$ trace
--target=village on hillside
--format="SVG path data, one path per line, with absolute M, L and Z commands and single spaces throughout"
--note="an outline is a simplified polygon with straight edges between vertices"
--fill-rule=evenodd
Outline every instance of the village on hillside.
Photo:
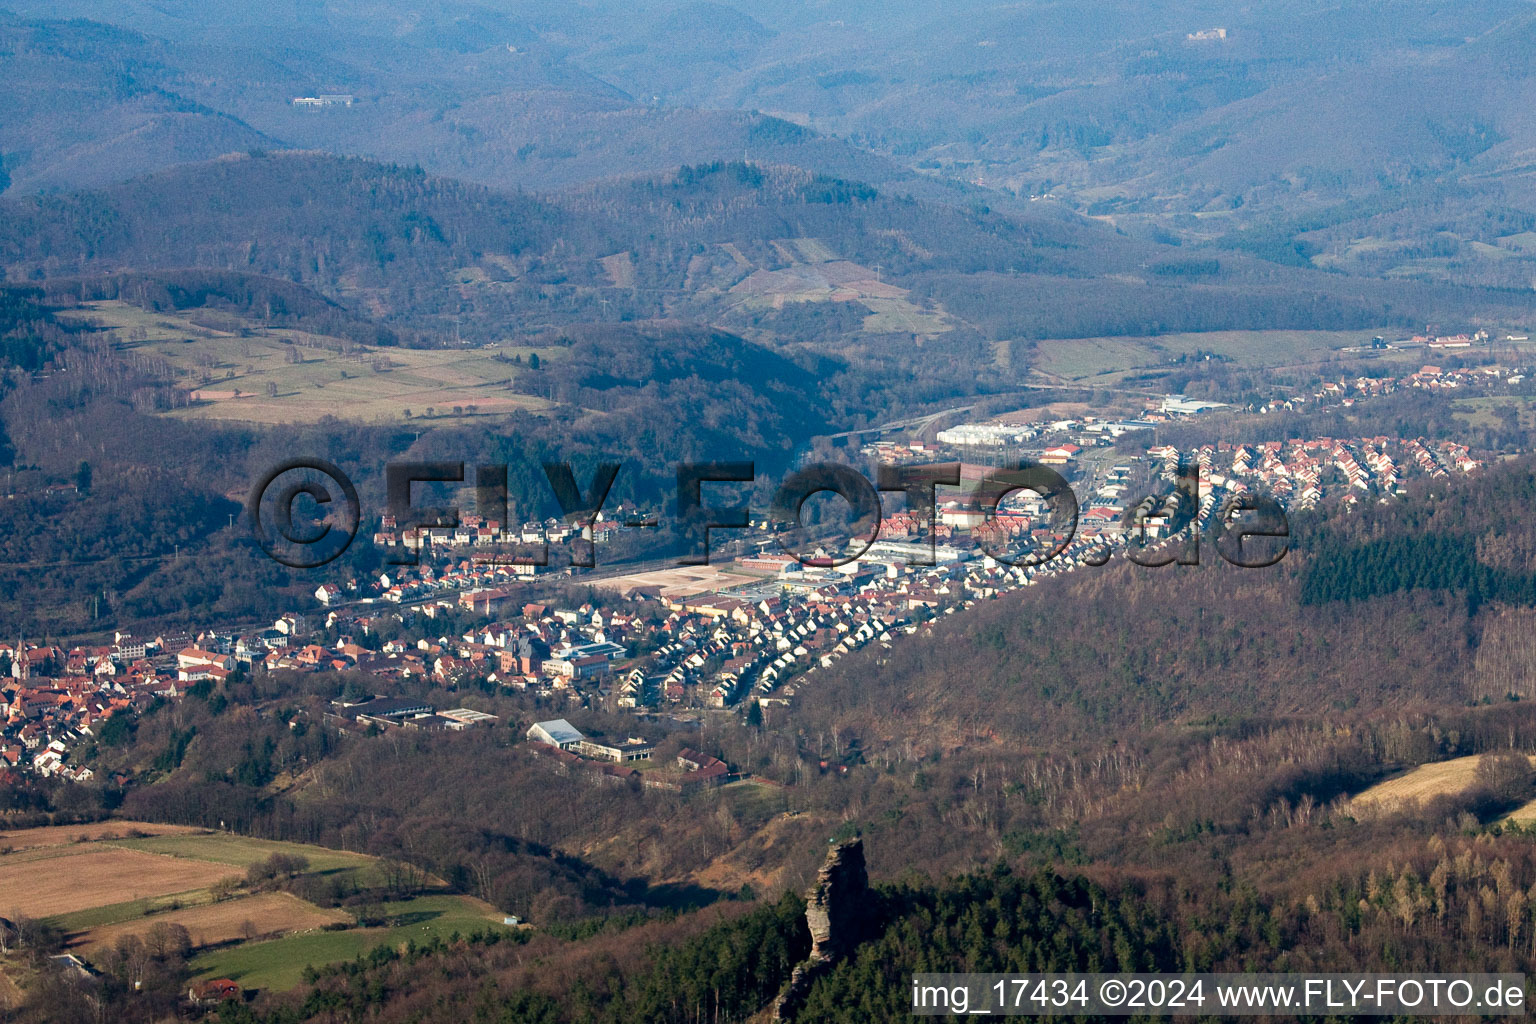
M 801 689 L 853 650 L 892 647 L 904 636 L 1005 593 L 1101 565 L 1129 542 L 1167 544 L 1182 532 L 1207 529 L 1235 497 L 1258 493 L 1296 510 L 1335 500 L 1345 507 L 1396 499 L 1411 478 L 1474 473 L 1481 463 L 1465 445 L 1397 437 L 1314 438 L 1256 444 L 1221 443 L 1185 450 L 1153 444 L 1143 456 L 1116 456 L 1105 443 L 1133 424 L 1087 418 L 1028 427 L 972 423 L 941 432 L 939 442 L 876 442 L 865 449 L 879 459 L 922 463 L 972 455 L 985 446 L 1028 444 L 1027 455 L 1069 479 L 1079 507 L 1065 532 L 1057 510 L 1032 491 L 1014 491 L 992 510 L 978 501 L 974 485 L 996 467 L 962 460 L 959 493 L 940 495 L 932 522 L 906 508 L 885 513 L 875 538 L 824 537 L 819 550 L 833 565 L 809 565 L 779 550 L 765 523 L 755 520 L 748 551 L 722 565 L 652 569 L 590 579 L 604 600 L 567 606 L 518 598 L 529 580 L 554 571 L 482 557 L 501 535 L 497 525 L 468 516 L 453 530 L 399 530 L 388 516 L 379 522 L 377 544 L 410 546 L 418 564 L 316 588 L 316 608 L 288 612 L 263 630 L 235 630 L 213 624 L 195 632 L 140 638 L 119 632 L 110 643 L 64 647 L 51 641 L 0 645 L 0 770 L 88 782 L 94 773 L 71 756 L 84 741 L 154 704 L 216 689 L 236 673 L 345 671 L 367 674 L 379 692 L 332 708 L 329 724 L 352 731 L 411 729 L 449 732 L 496 725 L 496 716 L 469 708 L 441 709 L 396 695 L 418 685 L 530 694 L 564 709 L 690 715 L 788 709 Z M 1472 371 L 1443 374 L 1428 366 L 1404 381 L 1325 385 L 1311 401 L 1350 401 L 1392 387 L 1454 388 L 1513 378 Z M 562 521 L 525 524 L 514 531 L 523 543 L 605 542 L 644 510 L 625 507 L 582 530 Z M 563 770 L 575 759 L 622 778 L 625 758 L 533 735 L 527 741 Z M 1171 506 L 1142 498 L 1197 473 L 1196 510 L 1182 523 Z M 1216 405 L 1169 395 L 1150 416 L 1197 416 Z M 447 631 L 438 624 L 467 618 L 476 625 Z M 557 575 L 584 583 L 566 567 Z

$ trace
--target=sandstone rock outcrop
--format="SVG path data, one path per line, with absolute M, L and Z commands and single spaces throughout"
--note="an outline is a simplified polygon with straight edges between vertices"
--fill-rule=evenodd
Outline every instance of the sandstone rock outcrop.
M 794 969 L 789 984 L 774 1007 L 774 1020 L 790 1021 L 799 1009 L 810 986 L 821 973 L 851 952 L 861 937 L 861 917 L 868 895 L 868 879 L 861 839 L 856 838 L 834 845 L 807 894 L 806 920 L 812 939 L 811 955 Z

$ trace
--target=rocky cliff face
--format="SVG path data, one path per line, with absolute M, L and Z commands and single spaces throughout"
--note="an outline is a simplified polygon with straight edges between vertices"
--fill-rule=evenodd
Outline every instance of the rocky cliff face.
M 774 1020 L 791 1021 L 803 1002 L 805 995 L 815 978 L 837 961 L 851 953 L 860 936 L 860 919 L 868 894 L 868 880 L 861 838 L 838 843 L 831 849 L 814 885 L 807 892 L 806 920 L 812 939 L 812 949 L 809 957 L 795 968 L 789 984 L 774 1007 Z
M 811 960 L 835 960 L 849 953 L 857 936 L 857 923 L 863 900 L 867 894 L 868 882 L 862 840 L 855 839 L 834 846 L 820 871 L 816 882 L 807 893 L 807 922 L 813 941 Z

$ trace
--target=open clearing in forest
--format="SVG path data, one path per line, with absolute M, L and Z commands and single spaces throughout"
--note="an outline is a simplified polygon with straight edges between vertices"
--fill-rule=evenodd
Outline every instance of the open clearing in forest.
M 1375 807 L 1386 810 L 1416 802 L 1464 792 L 1475 784 L 1477 767 L 1481 754 L 1420 765 L 1406 772 L 1378 783 L 1356 795 L 1351 802 L 1356 808 Z M 1536 755 L 1530 759 L 1536 767 Z
M 318 422 L 326 416 L 362 422 L 388 422 L 506 414 L 518 409 L 540 411 L 551 404 L 543 399 L 515 392 L 509 386 L 534 353 L 542 360 L 559 359 L 563 350 L 506 345 L 489 348 L 418 349 L 368 346 L 299 330 L 262 326 L 199 310 L 182 313 L 143 310 L 119 301 L 99 301 L 59 313 L 62 318 L 89 321 L 111 331 L 119 349 L 163 360 L 172 370 L 175 384 L 192 392 L 193 404 L 169 413 L 177 416 L 275 424 Z

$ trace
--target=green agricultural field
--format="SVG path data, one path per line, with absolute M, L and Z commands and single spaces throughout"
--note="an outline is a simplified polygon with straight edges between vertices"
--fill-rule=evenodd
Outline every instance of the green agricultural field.
M 251 987 L 289 988 L 299 983 L 304 966 L 345 960 L 378 946 L 503 926 L 501 913 L 481 900 L 444 893 L 440 881 L 428 879 L 429 893 L 413 899 L 372 904 L 352 909 L 315 906 L 288 892 L 244 892 L 216 901 L 213 890 L 217 884 L 242 880 L 245 868 L 278 853 L 305 858 L 308 876 L 352 872 L 363 886 L 378 886 L 382 880 L 375 858 L 349 852 L 202 830 L 143 834 L 159 827 L 136 822 L 112 822 L 85 831 L 69 827 L 11 832 L 10 853 L 0 853 L 0 900 L 3 911 L 23 911 L 45 919 L 65 932 L 70 949 L 88 959 L 130 934 L 138 934 L 160 920 L 184 925 L 202 951 L 193 964 L 205 977 L 228 975 Z M 374 927 L 324 931 L 325 926 L 350 922 L 358 916 L 389 923 Z M 242 941 L 252 928 L 261 937 L 258 941 Z
M 382 912 L 401 921 L 395 926 L 304 933 L 212 951 L 194 959 L 191 963 L 199 978 L 229 977 L 246 987 L 283 991 L 300 985 L 305 966 L 318 966 L 350 960 L 382 945 L 396 946 L 413 940 L 420 944 L 437 937 L 448 938 L 455 932 L 464 935 L 501 925 L 502 916 L 487 905 L 463 896 L 435 895 L 382 905 Z
M 318 966 L 348 960 L 363 954 L 383 942 L 384 929 L 359 930 L 312 932 L 222 949 L 194 958 L 192 964 L 198 979 L 229 978 L 239 982 L 243 987 L 282 991 L 296 987 L 302 982 L 305 966 Z
M 942 313 L 924 310 L 901 298 L 887 298 L 867 297 L 859 300 L 872 311 L 863 321 L 863 330 L 870 333 L 907 332 L 918 335 L 946 333 L 953 328 Z
M 1069 381 L 1111 385 L 1131 371 L 1172 364 L 1181 356 L 1205 352 L 1227 357 L 1239 366 L 1272 367 L 1322 362 L 1344 347 L 1367 345 L 1376 334 L 1396 335 L 1393 329 L 1382 328 L 1353 331 L 1230 331 L 1172 334 L 1150 337 L 1116 337 L 1048 340 L 1037 342 L 1036 368 L 1043 373 Z
M 84 910 L 54 916 L 49 919 L 51 923 L 67 933 L 82 932 L 99 927 L 127 922 L 142 918 L 172 906 L 187 906 L 209 902 L 212 897 L 208 890 L 198 890 L 157 897 L 148 897 L 119 903 L 102 905 Z
M 1500 237 L 1495 242 L 1500 246 L 1521 253 L 1529 253 L 1536 252 L 1536 232 L 1527 231 Z
M 802 261 L 810 263 L 835 261 L 840 257 L 822 240 L 814 238 L 796 238 L 787 240 L 796 250 Z
M 1530 396 L 1510 395 L 1481 397 L 1459 398 L 1452 401 L 1453 415 L 1473 426 L 1498 427 L 1504 423 L 1499 413 L 1501 409 L 1512 408 L 1516 410 L 1521 430 L 1536 427 L 1536 399 Z
M 119 302 L 104 300 L 60 315 L 94 322 L 111 331 L 120 348 L 162 360 L 176 376 L 176 383 L 192 392 L 193 403 L 172 415 L 264 423 L 316 422 L 327 416 L 366 422 L 504 414 L 519 409 L 538 411 L 550 406 L 545 400 L 513 392 L 510 385 L 533 353 L 543 361 L 560 358 L 562 350 L 509 345 L 488 349 L 437 349 L 373 348 L 296 330 L 248 326 L 225 317 L 214 327 L 179 314 L 147 311 Z
M 159 836 L 112 841 L 112 845 L 154 853 L 231 865 L 243 868 L 261 861 L 275 853 L 303 856 L 308 860 L 310 873 L 366 868 L 373 863 L 372 857 L 301 844 L 251 838 L 227 833 L 209 833 Z

